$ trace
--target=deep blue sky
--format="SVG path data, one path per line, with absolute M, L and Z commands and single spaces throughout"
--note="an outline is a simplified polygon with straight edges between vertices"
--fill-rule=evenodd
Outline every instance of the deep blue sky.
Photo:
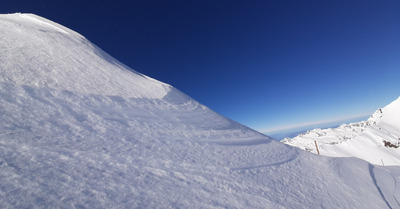
M 366 115 L 396 99 L 400 94 L 400 1 L 339 0 L 335 1 L 286 1 L 282 0 L 266 1 L 164 1 L 117 1 L 22 1 L 15 0 L 1 3 L 0 13 L 26 12 L 34 13 L 59 23 L 80 33 L 111 55 L 132 68 L 146 75 L 170 84 L 219 113 L 258 130 L 263 130 L 291 125 L 340 119 L 358 115 Z

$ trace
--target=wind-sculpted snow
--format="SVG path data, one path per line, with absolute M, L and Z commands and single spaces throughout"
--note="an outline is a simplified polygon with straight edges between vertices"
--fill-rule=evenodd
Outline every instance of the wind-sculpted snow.
M 2 15 L 0 19 L 0 43 L 1 47 L 0 58 L 0 68 L 9 70 L 0 72 L 0 81 L 5 82 L 13 82 L 22 85 L 26 85 L 78 92 L 87 94 L 116 95 L 128 98 L 139 98 L 143 97 L 150 98 L 161 98 L 167 94 L 170 89 L 170 86 L 149 78 L 128 68 L 101 50 L 96 46 L 77 33 L 55 23 L 34 15 L 28 14 L 12 14 L 10 15 Z
M 320 154 L 335 157 L 356 157 L 377 165 L 400 165 L 400 98 L 387 106 L 378 110 L 366 121 L 342 125 L 337 128 L 332 129 L 315 129 L 299 135 L 292 139 L 287 138 L 282 141 L 285 143 L 317 154 L 315 140 L 317 143 Z
M 389 208 L 400 207 L 398 194 L 399 174 L 398 167 L 377 167 L 355 158 L 345 159 L 322 157 L 285 145 L 233 121 L 221 116 L 170 86 L 133 72 L 100 51 L 81 36 L 70 30 L 37 16 L 16 14 L 0 16 L 1 45 L 0 50 L 1 59 L 8 63 L 0 63 L 0 199 L 0 208 Z M 24 35 L 19 44 L 29 46 L 33 40 L 26 33 L 31 33 L 33 28 L 38 31 L 52 31 L 53 36 L 36 36 L 37 51 L 10 47 L 11 42 L 5 40 Z M 69 54 L 70 58 L 53 57 L 41 50 L 47 48 Z M 72 37 L 80 40 L 69 50 L 64 43 Z M 42 65 L 30 60 L 30 56 L 37 56 L 38 61 L 51 60 L 52 64 Z M 64 71 L 72 72 L 84 71 L 79 77 L 65 76 Z M 94 63 L 92 59 L 105 65 L 92 68 L 84 63 Z M 78 62 L 65 62 L 66 59 L 76 60 L 78 56 L 85 60 Z M 97 56 L 79 55 L 91 51 Z M 122 78 L 127 79 L 118 83 Z

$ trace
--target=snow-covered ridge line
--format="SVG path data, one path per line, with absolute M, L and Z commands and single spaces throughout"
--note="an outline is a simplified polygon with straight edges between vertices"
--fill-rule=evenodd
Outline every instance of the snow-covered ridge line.
M 357 157 L 365 160 L 371 163 L 379 165 L 400 165 L 400 98 L 399 98 L 383 108 L 379 109 L 372 114 L 368 120 L 355 123 L 343 124 L 337 128 L 323 129 L 314 129 L 301 134 L 293 138 L 287 138 L 282 141 L 283 143 L 294 146 L 317 154 L 316 142 L 321 155 L 336 157 Z
M 9 14 L 0 14 L 2 18 L 2 19 L 14 22 L 16 16 L 20 18 L 22 20 L 26 20 L 23 22 L 29 23 L 28 25 L 26 24 L 20 24 L 20 26 L 27 27 L 31 27 L 35 25 L 41 28 L 42 32 L 48 30 L 48 32 L 59 32 L 67 36 L 80 37 L 81 39 L 85 39 L 85 37 L 77 32 L 57 23 L 42 17 L 31 13 L 11 13 Z
M 22 18 L 23 17 L 27 19 L 30 19 L 37 22 L 38 23 L 42 26 L 48 26 L 53 28 L 59 31 L 60 32 L 67 34 L 71 34 L 69 33 L 72 31 L 67 28 L 56 23 L 50 21 L 46 19 L 36 15 L 32 14 L 28 14 L 24 13 L 26 14 L 20 14 Z M 84 37 L 79 34 L 82 38 L 84 38 Z M 78 34 L 79 33 L 73 32 L 76 34 Z M 67 31 L 68 29 L 68 33 Z
M 222 116 L 197 102 L 173 87 L 131 70 L 83 38 L 72 33 L 63 33 L 56 28 L 18 15 L 0 15 L 0 208 L 395 208 L 398 204 L 400 187 L 392 187 L 400 184 L 400 167 L 378 167 L 358 159 L 334 158 L 319 156 L 283 144 Z
M 12 69 L 12 70 L 0 72 L 0 82 L 12 82 L 21 85 L 26 85 L 40 87 L 44 87 L 61 90 L 67 90 L 81 93 L 119 96 L 127 98 L 161 98 L 167 95 L 172 87 L 169 85 L 148 77 L 131 69 L 113 58 L 79 34 L 65 27 L 44 18 L 31 14 L 9 14 L 5 15 L 0 15 L 0 27 L 8 30 L 0 30 L 0 44 L 3 48 L 0 55 L 0 69 Z M 28 66 L 24 65 L 29 62 Z

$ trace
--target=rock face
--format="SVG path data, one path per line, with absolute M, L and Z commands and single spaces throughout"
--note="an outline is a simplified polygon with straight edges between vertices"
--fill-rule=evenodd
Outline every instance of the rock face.
M 400 144 L 400 98 L 383 108 L 378 110 L 366 121 L 342 125 L 337 128 L 325 129 L 315 129 L 299 135 L 293 138 L 287 138 L 282 141 L 283 143 L 316 153 L 316 149 L 314 141 L 316 141 L 321 155 L 336 157 L 355 157 L 360 158 L 377 165 L 400 165 L 400 149 L 398 149 Z
M 30 14 L 0 15 L 0 208 L 314 208 L 318 207 L 337 208 L 375 208 L 396 207 L 396 199 L 400 199 L 398 189 L 387 183 L 388 175 L 394 183 L 399 181 L 400 170 L 396 167 L 382 169 L 357 159 L 342 159 L 317 156 L 283 144 L 224 117 L 193 100 L 171 86 L 147 77 L 126 67 L 99 49 L 79 34 L 46 19 Z

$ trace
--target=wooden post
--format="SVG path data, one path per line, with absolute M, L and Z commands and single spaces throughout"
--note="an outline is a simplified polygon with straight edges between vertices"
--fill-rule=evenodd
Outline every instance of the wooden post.
M 320 155 L 319 149 L 318 148 L 317 143 L 318 142 L 314 141 L 318 155 Z

